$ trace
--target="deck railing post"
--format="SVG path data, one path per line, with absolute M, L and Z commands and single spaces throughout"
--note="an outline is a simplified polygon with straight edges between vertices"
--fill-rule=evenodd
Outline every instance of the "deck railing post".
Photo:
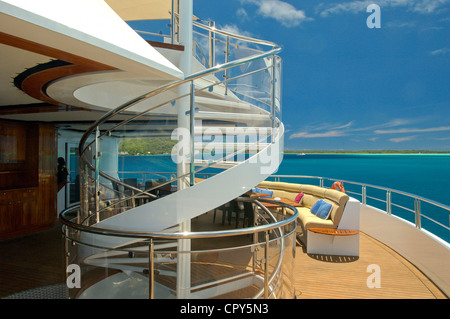
M 154 299 L 154 260 L 153 256 L 154 252 L 154 246 L 153 241 L 154 240 L 150 239 L 149 246 L 149 299 Z
M 421 227 L 421 209 L 420 200 L 416 198 L 415 201 L 415 226 L 420 229 Z
M 276 90 L 276 78 L 275 74 L 276 70 L 275 67 L 276 63 L 275 62 L 276 60 L 275 55 L 272 55 L 272 77 L 271 81 L 272 87 L 271 106 L 271 114 L 272 128 L 272 132 L 271 136 L 272 143 L 274 143 L 274 139 L 273 134 L 274 136 L 275 122 L 276 115 L 275 108 L 275 103 L 276 103 L 275 99 L 276 95 L 275 96 Z
M 95 164 L 95 183 L 94 187 L 95 191 L 94 199 L 95 197 L 96 220 L 97 224 L 100 220 L 99 219 L 99 210 L 100 204 L 99 202 L 100 198 L 99 193 L 100 195 L 99 174 L 100 176 L 99 165 L 99 139 L 100 131 L 98 126 L 96 127 L 95 144 L 94 156 Z
M 366 185 L 363 185 L 362 188 L 362 201 L 363 205 L 366 205 L 366 199 L 367 201 L 366 194 Z
M 386 211 L 389 216 L 391 213 L 391 191 L 388 190 L 386 194 Z
M 175 22 L 175 15 L 174 11 L 175 5 L 174 0 L 172 0 L 171 3 L 171 20 L 170 24 L 171 28 L 171 44 L 174 44 L 174 36 L 175 32 L 174 28 Z
M 195 138 L 194 140 L 195 128 L 195 116 L 194 111 L 195 111 L 194 107 L 195 101 L 194 102 L 195 96 L 195 90 L 194 81 L 191 81 L 190 102 L 190 185 L 193 186 L 195 181 L 195 149 L 194 144 Z
M 70 257 L 69 248 L 69 242 L 68 244 L 69 238 L 69 230 L 67 225 L 65 225 L 64 228 L 64 249 L 65 267 L 65 278 L 67 283 L 67 279 L 68 275 L 67 270 L 69 263 L 69 255 Z
M 230 42 L 230 38 L 228 35 L 226 38 L 226 48 L 224 54 L 225 52 L 225 63 L 229 62 L 229 58 L 230 54 L 229 49 Z M 228 69 L 225 69 L 224 76 L 225 91 L 224 95 L 227 95 L 228 87 Z
M 269 272 L 268 268 L 269 254 L 269 233 L 270 232 L 266 231 L 265 236 L 265 246 L 264 265 L 265 265 L 264 272 L 264 298 L 267 299 L 268 299 L 269 293 Z
M 209 31 L 209 35 L 210 39 L 209 44 L 209 67 L 212 68 L 215 64 L 215 32 L 211 31 Z M 215 28 L 215 21 L 209 21 L 209 25 L 211 28 Z

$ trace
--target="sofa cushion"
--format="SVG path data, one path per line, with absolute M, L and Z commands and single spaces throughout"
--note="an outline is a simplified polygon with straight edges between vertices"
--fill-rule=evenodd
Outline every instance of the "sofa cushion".
M 304 193 L 301 193 L 301 192 L 297 194 L 294 200 L 296 203 L 300 203 L 301 202 L 304 195 Z
M 346 194 L 336 190 L 327 189 L 325 192 L 325 196 L 324 197 L 335 202 L 339 205 L 345 205 L 347 202 L 349 198 L 350 197 Z
M 326 189 L 318 186 L 312 185 L 301 185 L 299 192 L 302 192 L 306 194 L 310 194 L 318 197 L 323 198 L 325 197 L 325 193 Z
M 311 212 L 320 218 L 324 219 L 328 219 L 328 218 L 330 215 L 332 207 L 332 204 L 327 202 L 323 200 L 319 200 L 311 209 Z
M 344 211 L 345 206 L 337 206 L 337 204 L 335 208 L 334 206 L 331 212 L 330 217 L 330 218 L 333 222 L 335 225 L 339 225 L 341 219 Z
M 299 219 L 302 225 L 304 230 L 315 227 L 318 228 L 331 228 L 335 229 L 338 227 L 331 221 L 333 220 L 327 219 L 325 220 L 319 217 L 308 212 L 303 212 L 300 207 L 299 212 Z
M 322 205 L 323 201 L 322 199 L 321 199 L 314 203 L 314 204 L 311 208 L 310 210 L 312 214 L 317 215 L 317 214 L 319 210 L 321 205 Z
M 287 198 L 288 199 L 293 201 L 295 199 L 295 195 L 297 195 L 294 193 L 281 190 L 274 190 L 273 193 L 273 197 Z

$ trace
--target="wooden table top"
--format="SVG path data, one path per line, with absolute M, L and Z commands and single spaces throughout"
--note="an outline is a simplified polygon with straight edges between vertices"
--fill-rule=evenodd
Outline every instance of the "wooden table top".
M 357 230 L 350 230 L 338 229 L 318 228 L 308 228 L 308 230 L 313 232 L 322 234 L 340 236 L 349 236 L 359 234 L 359 231 Z

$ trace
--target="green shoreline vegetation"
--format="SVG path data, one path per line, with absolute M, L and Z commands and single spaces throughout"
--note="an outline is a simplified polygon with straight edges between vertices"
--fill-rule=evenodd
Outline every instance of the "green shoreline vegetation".
M 119 155 L 151 155 L 170 154 L 174 146 L 179 141 L 170 139 L 169 137 L 153 137 L 151 138 L 130 138 L 124 139 L 120 142 L 119 147 Z
M 130 138 L 122 140 L 119 145 L 119 155 L 150 155 L 171 154 L 173 148 L 178 141 L 167 137 L 153 137 L 151 138 Z M 285 150 L 284 154 L 400 154 L 450 154 L 450 151 L 420 150 L 360 150 L 356 151 L 344 150 Z
M 301 151 L 293 150 L 285 150 L 285 154 L 450 154 L 450 151 L 446 151 L 424 150 L 361 150 L 357 151 L 341 150 L 305 150 Z

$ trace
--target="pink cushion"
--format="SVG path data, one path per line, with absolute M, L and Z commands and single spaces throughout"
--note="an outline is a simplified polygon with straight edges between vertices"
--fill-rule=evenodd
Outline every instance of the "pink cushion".
M 302 199 L 304 195 L 303 193 L 299 193 L 295 198 L 295 202 L 300 203 L 300 202 Z

